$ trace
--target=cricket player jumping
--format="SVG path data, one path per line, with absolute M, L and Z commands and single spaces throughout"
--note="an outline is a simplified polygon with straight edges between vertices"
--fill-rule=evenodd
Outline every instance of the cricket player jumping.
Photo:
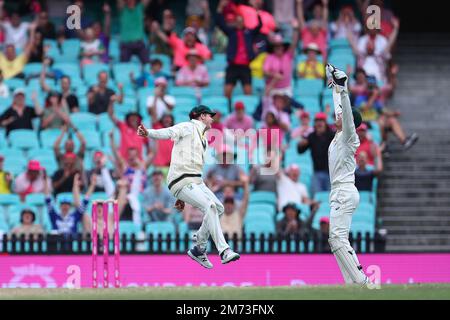
M 333 140 L 330 144 L 328 152 L 331 188 L 330 197 L 330 227 L 329 242 L 331 250 L 336 259 L 345 281 L 348 284 L 370 285 L 368 277 L 366 276 L 348 239 L 352 215 L 359 203 L 359 193 L 355 185 L 355 177 L 354 173 L 356 168 L 355 153 L 360 144 L 356 129 L 361 124 L 362 120 L 360 113 L 351 107 L 347 86 L 348 76 L 342 71 L 327 63 L 326 69 L 328 85 L 333 91 L 333 97 L 337 131 Z
M 182 212 L 185 202 L 203 211 L 204 216 L 202 224 L 195 237 L 196 245 L 188 251 L 188 255 L 202 266 L 209 269 L 213 267 L 206 254 L 208 240 L 210 234 L 220 254 L 222 265 L 240 259 L 239 255 L 231 250 L 225 240 L 221 227 L 219 217 L 224 211 L 224 207 L 220 201 L 204 183 L 201 176 L 203 169 L 208 142 L 205 134 L 211 127 L 212 117 L 216 114 L 203 104 L 191 109 L 189 116 L 191 121 L 180 123 L 168 128 L 160 129 L 146 129 L 142 124 L 137 131 L 137 135 L 157 139 L 172 139 L 174 143 L 167 180 L 169 190 L 177 200 L 175 207 Z

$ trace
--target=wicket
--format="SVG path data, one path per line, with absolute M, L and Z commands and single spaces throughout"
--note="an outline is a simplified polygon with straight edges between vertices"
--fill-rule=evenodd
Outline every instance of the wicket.
M 113 206 L 113 229 L 114 233 L 113 237 L 114 243 L 114 285 L 116 288 L 120 287 L 120 249 L 119 226 L 119 221 L 118 204 L 117 200 L 98 200 L 93 202 L 92 211 L 92 288 L 98 288 L 98 269 L 97 265 L 98 249 L 98 205 L 102 206 L 103 222 L 103 288 L 109 288 L 109 232 L 108 228 L 109 206 L 110 202 Z

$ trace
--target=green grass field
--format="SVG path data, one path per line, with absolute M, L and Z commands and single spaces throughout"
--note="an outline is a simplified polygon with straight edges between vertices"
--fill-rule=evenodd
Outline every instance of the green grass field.
M 65 300 L 82 299 L 153 299 L 168 300 L 172 299 L 189 300 L 203 299 L 210 300 L 238 300 L 242 299 L 253 300 L 298 300 L 319 299 L 372 300 L 385 299 L 389 300 L 396 299 L 404 300 L 425 299 L 450 299 L 450 284 L 413 284 L 411 285 L 382 285 L 380 289 L 371 290 L 359 287 L 327 286 L 286 287 L 268 287 L 222 288 L 203 287 L 199 288 L 157 288 L 153 287 L 141 288 L 97 289 L 0 289 L 0 299 L 61 299 Z

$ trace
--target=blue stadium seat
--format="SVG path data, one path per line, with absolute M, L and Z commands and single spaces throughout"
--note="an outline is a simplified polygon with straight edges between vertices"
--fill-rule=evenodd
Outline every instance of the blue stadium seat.
M 47 130 L 42 130 L 40 133 L 40 139 L 42 146 L 42 148 L 53 148 L 54 143 L 58 137 L 61 133 L 61 130 L 59 129 L 45 129 Z
M 20 204 L 20 199 L 19 195 L 15 194 L 0 194 L 0 206 L 9 206 L 13 205 Z
M 238 101 L 242 101 L 245 106 L 245 110 L 246 114 L 252 114 L 256 109 L 260 101 L 259 97 L 255 95 L 233 95 L 232 100 L 232 112 L 234 109 L 234 104 Z
M 120 58 L 120 48 L 118 39 L 112 38 L 111 37 L 109 44 L 109 54 L 111 58 L 112 56 L 113 61 L 118 62 Z
M 119 63 L 115 63 L 112 68 L 113 74 L 114 74 L 114 78 L 117 83 L 130 83 L 131 81 L 129 75 L 132 71 L 135 75 L 140 74 L 141 70 L 141 66 L 137 63 L 129 62 L 121 62 Z
M 23 79 L 15 78 L 9 78 L 11 79 L 6 79 L 4 80 L 5 84 L 7 84 L 11 91 L 17 88 L 25 88 L 26 85 L 24 80 Z
M 309 96 L 305 97 L 301 96 L 298 96 L 294 97 L 296 100 L 304 105 L 306 111 L 313 112 L 319 112 L 322 110 L 321 109 L 318 97 L 313 97 Z
M 203 97 L 201 101 L 203 105 L 204 104 L 208 106 L 213 110 L 217 110 L 221 112 L 223 116 L 224 115 L 228 115 L 229 113 L 228 100 L 226 97 L 222 96 L 218 95 L 220 96 L 211 96 Z
M 52 149 L 40 148 L 36 148 L 28 150 L 27 154 L 27 158 L 28 160 L 37 158 L 38 157 L 53 158 L 55 157 L 54 152 Z
M 94 192 L 91 196 L 91 201 L 101 200 L 105 200 L 109 198 L 108 197 L 106 193 L 104 192 Z
M 83 74 L 83 78 L 87 81 L 89 79 L 97 79 L 98 73 L 101 71 L 107 71 L 109 75 L 109 65 L 104 63 L 93 63 L 91 64 L 85 65 L 82 69 Z
M 196 104 L 197 106 L 197 101 L 195 98 L 183 97 L 176 97 L 176 104 L 173 110 L 173 112 L 181 112 L 188 113 Z
M 129 237 L 133 234 L 137 235 L 141 230 L 140 226 L 131 221 L 120 221 L 119 224 L 119 231 L 121 235 L 124 234 L 126 234 L 128 238 Z
M 250 204 L 259 203 L 267 203 L 273 205 L 277 204 L 276 203 L 276 194 L 272 192 L 266 191 L 255 191 L 250 193 L 249 202 Z
M 74 61 L 79 61 L 76 59 L 71 61 L 73 62 L 65 62 L 55 63 L 54 66 L 55 69 L 59 69 L 63 71 L 64 75 L 66 75 L 70 77 L 73 82 L 75 78 L 76 79 L 81 79 L 81 74 L 79 64 Z
M 368 232 L 373 236 L 375 232 L 375 227 L 373 223 L 370 223 L 362 221 L 352 221 L 351 228 L 351 232 L 353 232 L 355 237 L 357 232 L 361 232 L 363 237 L 364 237 L 365 233 Z
M 196 91 L 194 88 L 186 86 L 175 86 L 170 88 L 168 93 L 178 99 L 178 97 L 187 97 L 195 99 L 197 99 L 196 95 Z
M 80 130 L 81 133 L 84 137 L 86 141 L 86 148 L 89 150 L 96 150 L 101 149 L 102 145 L 99 133 L 97 131 L 93 130 Z
M 319 95 L 323 89 L 324 85 L 324 81 L 321 79 L 298 79 L 295 85 L 295 95 L 298 96 L 305 97 L 310 96 L 315 97 L 319 96 Z
M 22 129 L 18 129 L 11 131 L 9 134 L 9 140 L 12 147 L 17 148 L 24 149 L 39 148 L 39 141 L 37 135 L 37 134 L 34 130 Z
M 13 156 L 9 154 L 6 154 L 4 162 L 4 169 L 6 172 L 10 172 L 12 175 L 16 176 L 24 172 L 27 164 L 26 158 L 22 156 L 18 157 Z
M 106 131 L 102 133 L 103 147 L 108 148 L 110 147 L 110 139 L 109 135 L 110 131 Z M 119 145 L 120 141 L 120 133 L 117 131 L 119 130 L 114 130 L 114 141 L 117 147 Z
M 320 191 L 322 192 L 317 192 L 314 194 L 314 198 L 315 200 L 328 203 L 329 201 L 329 196 L 330 192 L 326 191 Z
M 137 110 L 137 106 L 135 98 L 129 97 L 125 97 L 122 103 L 115 103 L 114 106 L 114 111 L 117 116 L 122 115 L 124 118 L 128 113 L 132 112 L 136 112 Z
M 330 39 L 328 43 L 329 48 L 332 49 L 344 47 L 345 48 L 351 48 L 349 41 L 345 38 L 340 38 L 336 39 Z
M 31 193 L 26 196 L 25 201 L 28 205 L 35 206 L 44 206 L 45 204 L 45 194 L 41 193 Z
M 70 118 L 74 126 L 81 131 L 95 131 L 97 126 L 97 116 L 94 114 L 87 112 L 78 112 L 70 115 Z
M 155 240 L 157 239 L 159 233 L 160 234 L 162 235 L 164 241 L 169 233 L 171 235 L 171 239 L 174 239 L 176 231 L 175 225 L 171 222 L 150 222 L 146 224 L 145 229 L 145 233 L 148 234 L 152 234 Z M 167 242 L 163 242 L 162 245 L 162 250 L 164 251 L 168 250 Z M 153 250 L 157 250 L 158 246 L 157 241 L 153 241 Z M 174 249 L 175 245 L 174 241 L 172 241 L 169 248 Z
M 24 66 L 23 73 L 27 76 L 33 75 L 40 74 L 42 69 L 42 63 L 36 62 L 31 62 L 33 63 L 28 63 Z
M 247 215 L 249 215 L 253 213 L 263 212 L 269 214 L 273 217 L 274 217 L 275 213 L 275 207 L 273 204 L 257 203 L 250 203 L 248 206 L 247 211 Z
M 245 225 L 246 224 L 259 223 L 259 222 L 264 223 L 273 223 L 274 219 L 274 215 L 268 212 L 255 212 L 249 211 L 246 216 L 244 220 Z
M 101 133 L 108 132 L 114 129 L 115 127 L 114 123 L 112 121 L 107 113 L 103 113 L 103 114 L 98 115 L 98 122 L 99 132 Z
M 244 225 L 244 230 L 248 238 L 249 237 L 251 233 L 255 233 L 255 235 L 258 239 L 259 234 L 269 235 L 270 233 L 274 234 L 275 232 L 275 225 L 272 221 L 272 223 L 264 223 L 253 222 L 253 223 Z

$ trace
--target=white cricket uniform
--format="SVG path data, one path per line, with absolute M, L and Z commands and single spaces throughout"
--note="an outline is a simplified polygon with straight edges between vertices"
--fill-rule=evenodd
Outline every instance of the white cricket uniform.
M 336 117 L 342 117 L 342 130 L 336 134 L 333 140 L 330 144 L 328 152 L 331 189 L 329 201 L 331 209 L 330 216 L 330 226 L 329 241 L 331 249 L 336 258 L 346 283 L 365 283 L 366 279 L 355 253 L 348 240 L 351 223 L 352 215 L 359 203 L 359 193 L 355 186 L 355 177 L 354 173 L 356 168 L 355 153 L 360 144 L 359 138 L 355 129 L 352 111 L 348 94 L 345 90 L 340 93 L 336 93 L 336 88 L 333 88 L 333 97 Z
M 147 129 L 148 137 L 156 139 L 170 139 L 174 141 L 171 158 L 171 162 L 167 178 L 167 182 L 170 191 L 176 198 L 192 205 L 202 211 L 204 215 L 203 222 L 196 235 L 197 240 L 197 244 L 202 250 L 206 249 L 208 239 L 210 234 L 220 254 L 229 248 L 224 238 L 220 223 L 219 217 L 224 211 L 224 207 L 220 201 L 209 188 L 205 185 L 201 176 L 205 160 L 205 154 L 208 146 L 208 142 L 205 135 L 206 127 L 201 121 L 195 120 L 190 121 L 178 124 L 168 128 L 160 129 Z

